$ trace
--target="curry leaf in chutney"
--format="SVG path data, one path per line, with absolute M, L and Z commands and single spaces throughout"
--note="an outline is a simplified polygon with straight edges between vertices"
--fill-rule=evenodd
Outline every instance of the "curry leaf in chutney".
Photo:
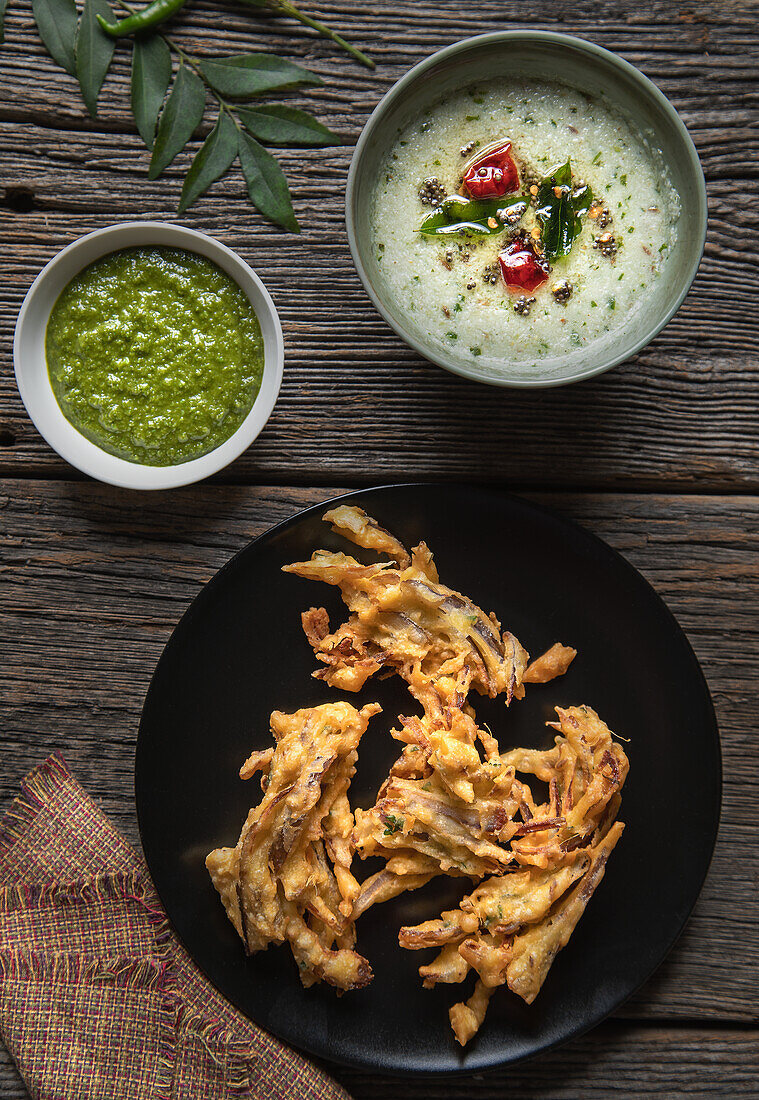
M 237 155 L 238 149 L 237 128 L 226 110 L 222 110 L 214 127 L 196 155 L 183 183 L 178 210 L 180 215 L 205 192 L 209 186 L 228 170 Z
M 139 132 L 148 149 L 152 149 L 158 116 L 171 78 L 172 67 L 170 50 L 164 39 L 158 34 L 135 38 L 133 50 L 131 78 L 131 104 L 133 116 Z
M 97 16 L 99 15 L 107 20 L 114 20 L 114 12 L 105 0 L 84 0 L 82 12 L 76 39 L 76 72 L 84 102 L 91 116 L 95 117 L 97 113 L 97 99 L 104 80 L 110 66 L 115 48 L 115 41 L 101 29 Z
M 32 11 L 41 39 L 54 61 L 72 76 L 76 76 L 76 56 L 75 51 L 77 35 L 78 17 L 75 0 L 32 0 Z
M 587 213 L 593 198 L 591 188 L 586 184 L 574 189 L 572 183 L 571 163 L 568 159 L 566 163 L 551 170 L 541 183 L 538 190 L 536 215 L 542 227 L 542 241 L 546 257 L 550 260 L 567 256 L 582 228 L 582 219 Z
M 506 227 L 498 216 L 498 211 L 515 207 L 525 202 L 520 196 L 504 197 L 476 200 L 457 195 L 449 195 L 439 206 L 423 220 L 419 232 L 425 235 L 449 235 L 461 232 L 477 234 L 496 234 L 504 231 Z

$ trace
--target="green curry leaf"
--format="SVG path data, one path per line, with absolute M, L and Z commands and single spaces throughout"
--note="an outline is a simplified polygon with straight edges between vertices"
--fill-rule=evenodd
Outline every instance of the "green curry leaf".
M 212 88 L 223 96 L 245 99 L 274 89 L 295 87 L 301 85 L 323 85 L 321 78 L 301 67 L 271 54 L 251 53 L 204 60 L 199 63 L 200 72 Z
M 273 104 L 255 108 L 240 107 L 237 112 L 239 119 L 252 135 L 259 141 L 281 146 L 290 145 L 324 146 L 341 144 L 341 139 L 309 114 L 285 105 Z
M 178 69 L 169 97 L 161 113 L 148 175 L 150 179 L 154 179 L 161 174 L 174 158 L 184 147 L 201 121 L 205 105 L 205 88 L 199 77 L 183 62 Z
M 591 188 L 586 184 L 579 188 L 573 188 L 572 181 L 571 164 L 568 159 L 564 164 L 552 169 L 538 188 L 536 216 L 542 227 L 542 240 L 546 257 L 550 260 L 567 256 L 582 228 L 582 219 L 587 213 L 593 198 Z
M 112 9 L 106 0 L 84 0 L 76 41 L 76 71 L 83 99 L 91 116 L 95 117 L 97 113 L 97 101 L 102 85 L 111 63 L 115 48 L 115 40 L 103 31 L 97 19 L 98 14 L 109 22 L 114 22 L 116 18 Z
M 76 68 L 75 45 L 77 36 L 78 16 L 75 0 L 32 0 L 32 11 L 42 41 L 55 62 L 72 76 L 76 76 Z
M 216 123 L 195 157 L 184 181 L 178 211 L 181 214 L 205 192 L 211 184 L 228 170 L 238 153 L 238 145 L 237 128 L 228 113 L 224 109 L 220 114 Z
M 136 38 L 134 43 L 131 76 L 131 102 L 132 112 L 139 132 L 148 149 L 152 149 L 158 116 L 171 78 L 172 66 L 170 49 L 162 37 L 156 34 Z
M 299 233 L 300 229 L 293 210 L 287 181 L 276 159 L 256 141 L 244 131 L 240 131 L 238 136 L 239 140 L 239 157 L 249 196 L 254 204 L 263 215 L 273 222 L 294 233 Z
M 471 199 L 458 195 L 452 195 L 444 199 L 440 206 L 426 217 L 419 228 L 420 233 L 431 236 L 448 235 L 462 232 L 476 234 L 495 234 L 505 231 L 506 225 L 497 217 L 497 211 L 514 207 L 525 201 L 519 196 L 513 196 L 479 200 Z M 493 220 L 496 225 L 490 225 Z

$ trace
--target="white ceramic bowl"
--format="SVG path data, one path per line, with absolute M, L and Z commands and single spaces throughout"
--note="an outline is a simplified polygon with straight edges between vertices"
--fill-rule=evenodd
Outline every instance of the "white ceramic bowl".
M 133 221 L 106 227 L 79 238 L 56 255 L 37 276 L 23 302 L 15 327 L 14 360 L 17 384 L 27 412 L 41 435 L 64 459 L 83 472 L 106 483 L 131 489 L 156 490 L 191 484 L 218 472 L 239 456 L 263 430 L 275 404 L 283 377 L 284 349 L 282 331 L 275 305 L 259 277 L 236 253 L 212 237 L 180 225 L 151 221 Z M 124 248 L 143 246 L 170 246 L 205 256 L 234 279 L 249 299 L 259 320 L 264 344 L 264 368 L 260 390 L 247 417 L 230 438 L 205 455 L 180 464 L 168 466 L 149 466 L 131 462 L 107 453 L 82 435 L 63 415 L 50 383 L 45 352 L 46 327 L 52 308 L 66 285 L 86 266 L 105 255 Z

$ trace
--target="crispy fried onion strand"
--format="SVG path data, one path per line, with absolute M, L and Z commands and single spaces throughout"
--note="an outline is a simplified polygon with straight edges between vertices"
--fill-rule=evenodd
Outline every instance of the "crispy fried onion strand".
M 565 674 L 577 654 L 576 650 L 561 643 L 556 643 L 540 656 L 529 664 L 523 676 L 523 683 L 543 684 Z
M 355 770 L 358 744 L 370 718 L 381 709 L 373 703 L 359 711 L 344 701 L 287 713 L 273 712 L 270 725 L 277 744 L 272 752 L 254 753 L 242 768 L 246 775 L 267 768 L 265 796 L 249 813 L 236 847 L 211 851 L 205 863 L 229 917 L 250 954 L 264 949 L 271 943 L 289 943 L 305 986 L 321 979 L 343 990 L 359 988 L 371 981 L 372 971 L 366 960 L 354 951 L 355 933 L 352 910 L 361 889 L 351 872 L 353 818 L 346 793 Z
M 471 969 L 479 977 L 472 998 L 450 1009 L 451 1026 L 461 1046 L 470 1040 L 481 1025 L 492 988 L 505 984 L 529 1004 L 535 999 L 558 952 L 566 945 L 591 896 L 602 879 L 607 861 L 625 826 L 615 820 L 621 801 L 620 791 L 629 767 L 625 752 L 613 742 L 611 732 L 590 707 L 557 708 L 558 723 L 549 723 L 561 731 L 551 750 L 513 750 L 500 756 L 501 766 L 511 778 L 509 797 L 518 807 L 511 821 L 517 826 L 507 845 L 514 864 L 479 883 L 456 910 L 445 911 L 439 919 L 400 929 L 399 944 L 409 950 L 438 947 L 438 957 L 418 971 L 426 988 L 440 982 L 462 982 Z M 549 802 L 537 805 L 527 784 L 514 773 L 534 776 L 549 785 Z M 447 837 L 458 836 L 447 818 L 438 822 Z M 409 844 L 415 829 L 403 823 L 403 843 Z M 364 827 L 365 817 L 357 818 L 356 832 Z
M 284 571 L 337 586 L 350 613 L 347 622 L 331 633 L 325 609 L 316 607 L 303 614 L 303 627 L 318 660 L 327 666 L 314 674 L 336 688 L 356 691 L 380 669 L 391 669 L 406 678 L 416 665 L 429 676 L 458 672 L 466 667 L 472 689 L 491 698 L 503 693 L 508 704 L 521 681 L 529 657 L 515 637 L 468 598 L 440 583 L 431 553 L 422 542 L 409 555 L 401 543 L 358 507 L 340 506 L 323 516 L 348 541 L 387 556 L 389 560 L 365 566 L 347 554 L 320 549 L 307 561 L 284 566 Z

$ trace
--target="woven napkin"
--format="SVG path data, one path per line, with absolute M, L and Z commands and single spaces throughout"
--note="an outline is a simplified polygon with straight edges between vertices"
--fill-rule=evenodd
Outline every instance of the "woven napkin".
M 145 865 L 71 775 L 61 757 L 55 754 L 23 780 L 20 793 L 0 823 L 0 1032 L 34 1100 L 223 1100 L 248 1096 L 257 1100 L 351 1100 L 327 1074 L 245 1019 L 211 986 L 173 935 Z

